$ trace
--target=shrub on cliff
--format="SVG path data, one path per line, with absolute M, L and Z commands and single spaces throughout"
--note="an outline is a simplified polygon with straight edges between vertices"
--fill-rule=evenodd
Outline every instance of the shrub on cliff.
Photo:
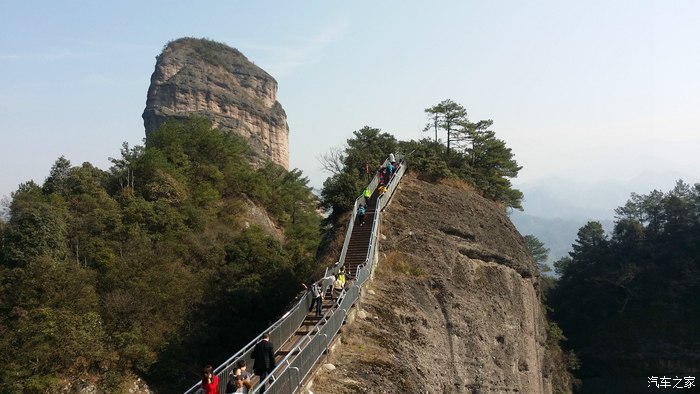
M 361 129 L 353 132 L 354 138 L 348 139 L 346 148 L 341 152 L 323 158 L 325 168 L 331 168 L 333 173 L 324 183 L 321 193 L 322 203 L 325 208 L 332 208 L 334 216 L 349 211 L 353 206 L 355 200 L 370 181 L 374 174 L 390 153 L 396 152 L 398 146 L 395 137 L 376 128 L 366 126 Z

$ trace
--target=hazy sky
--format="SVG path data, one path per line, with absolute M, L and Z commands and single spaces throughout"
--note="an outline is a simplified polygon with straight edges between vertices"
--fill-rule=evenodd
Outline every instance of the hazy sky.
M 145 134 L 141 116 L 156 57 L 168 41 L 185 36 L 209 38 L 236 47 L 279 81 L 278 99 L 287 112 L 290 129 L 290 166 L 302 169 L 317 187 L 325 178 L 316 157 L 343 142 L 364 125 L 375 126 L 402 139 L 419 139 L 426 120 L 423 110 L 448 97 L 466 107 L 471 121 L 493 118 L 496 135 L 505 140 L 523 167 L 519 182 L 560 174 L 587 181 L 628 178 L 649 169 L 679 171 L 695 176 L 700 164 L 700 30 L 698 1 L 341 1 L 59 1 L 0 1 L 0 196 L 7 195 L 30 178 L 41 184 L 56 158 L 64 154 L 75 166 L 87 161 L 107 170 L 109 157 L 117 157 L 122 141 L 140 145 Z

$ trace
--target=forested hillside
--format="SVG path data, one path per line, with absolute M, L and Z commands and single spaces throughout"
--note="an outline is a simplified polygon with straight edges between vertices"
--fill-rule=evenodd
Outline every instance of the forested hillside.
M 464 108 L 448 100 L 426 110 L 435 129 L 435 139 L 399 142 L 391 135 L 367 126 L 355 132 L 345 150 L 330 155 L 325 162 L 332 174 L 325 182 L 320 202 L 311 192 L 306 178 L 297 170 L 287 171 L 274 163 L 253 168 L 247 160 L 247 145 L 240 137 L 218 131 L 206 120 L 168 121 L 147 137 L 144 147 L 123 145 L 120 158 L 111 159 L 113 165 L 107 172 L 87 163 L 76 166 L 63 157 L 57 159 L 43 185 L 26 182 L 13 194 L 9 207 L 9 221 L 0 226 L 0 361 L 5 366 L 0 372 L 0 392 L 53 392 L 82 380 L 114 392 L 125 391 L 125 385 L 142 376 L 151 388 L 167 393 L 187 388 L 198 379 L 201 365 L 220 363 L 279 317 L 298 291 L 300 283 L 317 274 L 316 254 L 321 234 L 320 204 L 332 212 L 325 229 L 332 229 L 367 183 L 369 177 L 389 153 L 405 154 L 419 178 L 431 181 L 457 179 L 468 182 L 473 190 L 505 207 L 519 208 L 522 195 L 509 182 L 520 170 L 510 149 L 489 129 L 493 121 L 468 122 Z M 447 137 L 447 145 L 438 136 L 438 130 Z
M 297 284 L 311 276 L 320 232 L 316 200 L 301 173 L 270 164 L 254 170 L 245 159 L 247 145 L 238 137 L 222 134 L 203 119 L 191 119 L 182 123 L 168 122 L 150 135 L 144 146 L 123 146 L 121 158 L 111 159 L 114 165 L 107 172 L 87 163 L 75 166 L 61 156 L 42 185 L 27 181 L 12 196 L 9 221 L 0 227 L 0 392 L 55 392 L 68 381 L 90 380 L 112 392 L 120 392 L 134 374 L 145 377 L 151 387 L 170 393 L 192 384 L 204 364 L 220 362 L 262 330 L 281 313 L 297 291 Z M 275 236 L 257 226 L 249 211 L 262 207 L 279 233 Z
M 581 228 L 570 256 L 555 262 L 556 270 L 561 276 L 548 298 L 555 318 L 568 338 L 567 346 L 578 353 L 582 362 L 580 374 L 587 392 L 596 392 L 595 381 L 601 381 L 608 387 L 646 387 L 646 376 L 685 376 L 696 374 L 700 367 L 698 334 L 700 330 L 700 228 L 700 183 L 692 186 L 680 181 L 673 189 L 665 193 L 657 190 L 645 195 L 633 194 L 628 202 L 616 210 L 616 221 L 612 235 L 608 238 L 599 222 L 590 222 Z

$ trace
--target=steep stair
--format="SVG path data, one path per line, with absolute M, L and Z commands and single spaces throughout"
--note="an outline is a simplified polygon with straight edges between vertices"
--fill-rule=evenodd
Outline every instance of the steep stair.
M 373 228 L 374 218 L 376 211 L 377 199 L 379 194 L 376 189 L 367 202 L 366 207 L 365 222 L 362 226 L 357 222 L 354 224 L 345 258 L 344 267 L 352 276 L 356 276 L 357 269 L 360 265 L 364 264 L 366 260 Z

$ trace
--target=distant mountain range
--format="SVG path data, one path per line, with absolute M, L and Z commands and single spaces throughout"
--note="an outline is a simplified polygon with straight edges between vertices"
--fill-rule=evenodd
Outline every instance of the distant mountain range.
M 614 224 L 614 210 L 628 201 L 632 193 L 647 194 L 655 189 L 665 192 L 673 188 L 677 180 L 681 179 L 686 182 L 692 184 L 700 181 L 697 176 L 692 176 L 679 172 L 647 172 L 626 180 L 603 180 L 594 182 L 578 181 L 561 177 L 543 178 L 515 185 L 525 196 L 523 203 L 524 211 L 515 211 L 509 216 L 522 235 L 534 235 L 550 249 L 549 263 L 568 255 L 580 227 L 590 220 L 600 221 L 608 232 L 612 231 Z

